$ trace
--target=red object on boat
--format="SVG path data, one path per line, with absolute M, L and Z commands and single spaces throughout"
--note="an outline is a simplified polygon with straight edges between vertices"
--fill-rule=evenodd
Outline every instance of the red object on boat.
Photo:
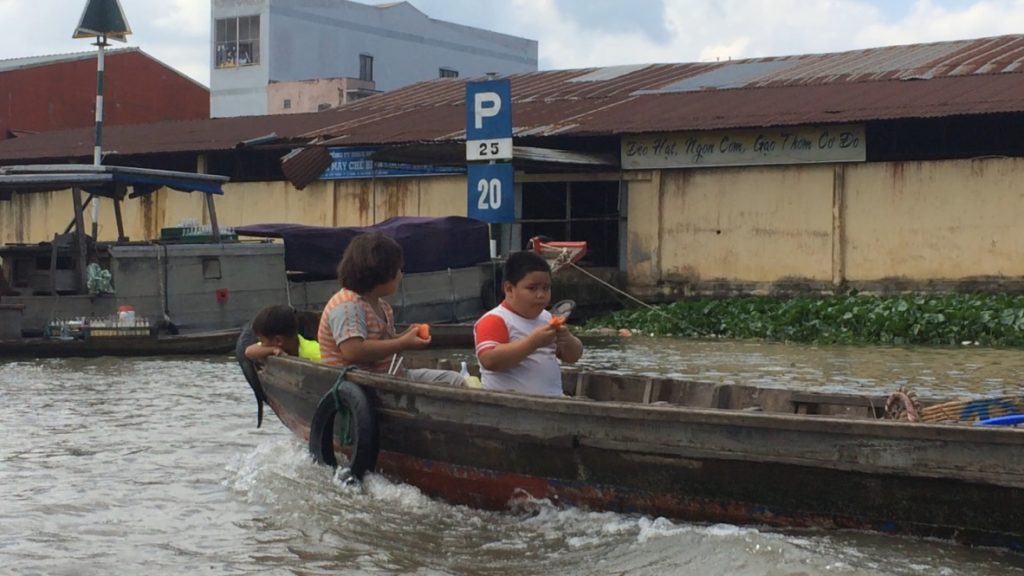
M 578 262 L 586 255 L 587 241 L 551 241 L 539 236 L 535 236 L 528 241 L 532 250 L 547 260 L 554 273 L 565 267 Z

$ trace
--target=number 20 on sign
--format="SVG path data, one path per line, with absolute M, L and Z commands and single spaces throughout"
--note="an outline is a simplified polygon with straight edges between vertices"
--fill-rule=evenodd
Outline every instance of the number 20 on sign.
M 513 168 L 511 164 L 504 163 L 500 164 L 470 164 L 467 168 L 468 200 L 468 217 L 492 223 L 507 223 L 514 222 L 514 206 L 515 202 L 514 193 Z

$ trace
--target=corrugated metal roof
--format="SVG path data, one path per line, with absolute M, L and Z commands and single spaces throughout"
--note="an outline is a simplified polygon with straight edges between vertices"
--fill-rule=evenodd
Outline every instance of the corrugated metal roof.
M 646 92 L 651 93 L 689 91 L 694 91 L 706 89 L 722 89 L 742 87 L 757 79 L 798 65 L 800 61 L 779 59 L 768 61 L 732 62 L 699 74 L 694 75 L 656 90 Z
M 46 55 L 7 59 L 0 59 L 0 73 L 8 71 L 67 62 L 89 59 L 95 60 L 97 56 L 96 50 L 89 52 L 85 52 L 51 55 Z M 136 47 L 125 47 L 127 48 L 109 49 L 105 51 L 107 57 L 115 54 L 141 51 Z
M 511 75 L 514 129 L 516 136 L 586 136 L 652 132 L 865 122 L 874 120 L 1024 112 L 1024 34 L 980 39 L 867 49 L 845 52 L 701 63 L 659 64 L 535 72 Z M 123 154 L 227 150 L 242 141 L 275 132 L 286 145 L 318 137 L 334 145 L 368 145 L 463 140 L 465 81 L 443 79 L 417 84 L 320 113 L 238 118 L 116 127 L 104 131 L 105 148 Z M 91 156 L 92 130 L 84 130 L 35 135 L 0 142 L 0 160 Z

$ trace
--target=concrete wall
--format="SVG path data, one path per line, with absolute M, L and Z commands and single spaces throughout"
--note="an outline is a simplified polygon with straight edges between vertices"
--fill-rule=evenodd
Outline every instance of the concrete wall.
M 628 265 L 629 283 L 635 291 L 649 296 L 697 293 L 760 293 L 831 290 L 848 286 L 871 291 L 914 290 L 1024 290 L 1024 232 L 1015 220 L 1024 208 L 1024 195 L 1018 182 L 1024 175 L 1024 159 L 990 158 L 976 160 L 669 170 L 630 182 Z
M 260 223 L 287 222 L 326 226 L 366 226 L 397 216 L 441 216 L 466 214 L 466 189 L 464 176 L 434 176 L 421 178 L 400 178 L 372 180 L 317 181 L 300 191 L 285 182 L 228 183 L 223 187 L 226 194 L 214 197 L 219 224 L 224 227 Z M 36 243 L 50 240 L 55 232 L 62 232 L 74 216 L 70 191 L 47 193 L 19 194 L 10 202 L 0 202 L 0 243 Z M 183 193 L 164 189 L 143 199 L 129 200 L 122 204 L 124 227 L 130 240 L 150 240 L 158 238 L 161 228 L 176 226 L 184 220 L 192 219 L 206 225 L 210 222 L 203 193 Z M 99 234 L 100 241 L 114 241 L 118 237 L 112 201 L 105 199 L 101 202 Z M 90 210 L 85 211 L 86 229 L 91 229 Z
M 727 168 L 666 171 L 662 173 L 658 224 L 661 280 L 687 284 L 729 283 L 744 284 L 789 279 L 824 282 L 831 280 L 832 166 L 806 166 Z
M 628 183 L 628 201 L 626 246 L 627 250 L 626 263 L 627 276 L 631 284 L 642 286 L 655 286 L 661 280 L 661 269 L 662 247 L 660 243 L 661 211 L 661 191 L 662 171 L 643 171 L 631 173 L 636 177 Z
M 399 3 L 383 8 L 342 0 L 214 0 L 212 6 L 211 33 L 211 115 L 217 117 L 267 113 L 267 87 L 269 82 L 289 82 L 325 78 L 359 78 L 361 53 L 373 56 L 373 80 L 379 90 L 390 90 L 424 80 L 437 79 L 441 67 L 458 71 L 460 78 L 479 77 L 489 72 L 507 74 L 537 70 L 537 41 L 431 19 L 410 4 Z M 220 69 L 214 67 L 213 20 L 226 17 L 252 15 L 261 14 L 261 60 L 259 65 Z
M 321 107 L 332 107 L 339 106 L 376 92 L 374 83 L 361 81 L 350 78 L 334 78 L 292 82 L 272 82 L 267 89 L 267 98 L 268 114 L 289 114 L 315 112 L 321 111 Z M 286 99 L 289 107 L 285 108 Z
M 1024 158 L 987 158 L 939 162 L 908 162 L 847 166 L 845 182 L 845 258 L 846 276 L 849 281 L 860 282 L 896 277 L 914 281 L 967 280 L 978 277 L 1011 278 L 1024 276 L 1024 229 L 1019 222 L 1024 210 Z
M 270 64 L 272 57 L 269 47 L 269 0 L 213 0 L 210 27 L 210 50 L 209 54 L 210 76 L 210 117 L 223 117 L 267 114 L 267 86 L 270 80 Z M 259 62 L 252 65 L 223 68 L 216 67 L 216 40 L 215 23 L 216 19 L 245 16 L 251 16 L 260 15 L 260 51 Z

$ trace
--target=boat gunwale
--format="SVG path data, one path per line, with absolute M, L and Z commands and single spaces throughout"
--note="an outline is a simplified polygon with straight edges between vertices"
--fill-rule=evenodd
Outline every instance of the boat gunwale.
M 356 370 L 346 374 L 353 383 L 392 393 L 413 393 L 429 397 L 475 403 L 483 403 L 510 408 L 524 408 L 542 412 L 634 420 L 640 419 L 670 422 L 677 422 L 682 414 L 690 423 L 752 426 L 779 430 L 806 431 L 811 423 L 816 427 L 825 427 L 831 433 L 862 437 L 870 436 L 893 440 L 893 431 L 899 430 L 899 438 L 904 440 L 921 439 L 950 442 L 1024 445 L 1024 431 L 1008 427 L 991 427 L 949 423 L 910 422 L 816 414 L 812 415 L 746 411 L 728 408 L 697 407 L 670 403 L 660 404 L 602 400 L 569 396 L 561 397 L 535 396 L 514 392 L 455 387 L 414 381 L 387 375 Z M 269 357 L 266 365 L 270 368 L 292 365 L 302 368 L 304 372 L 329 373 L 336 377 L 341 369 L 291 357 Z M 598 375 L 606 372 L 592 371 Z

